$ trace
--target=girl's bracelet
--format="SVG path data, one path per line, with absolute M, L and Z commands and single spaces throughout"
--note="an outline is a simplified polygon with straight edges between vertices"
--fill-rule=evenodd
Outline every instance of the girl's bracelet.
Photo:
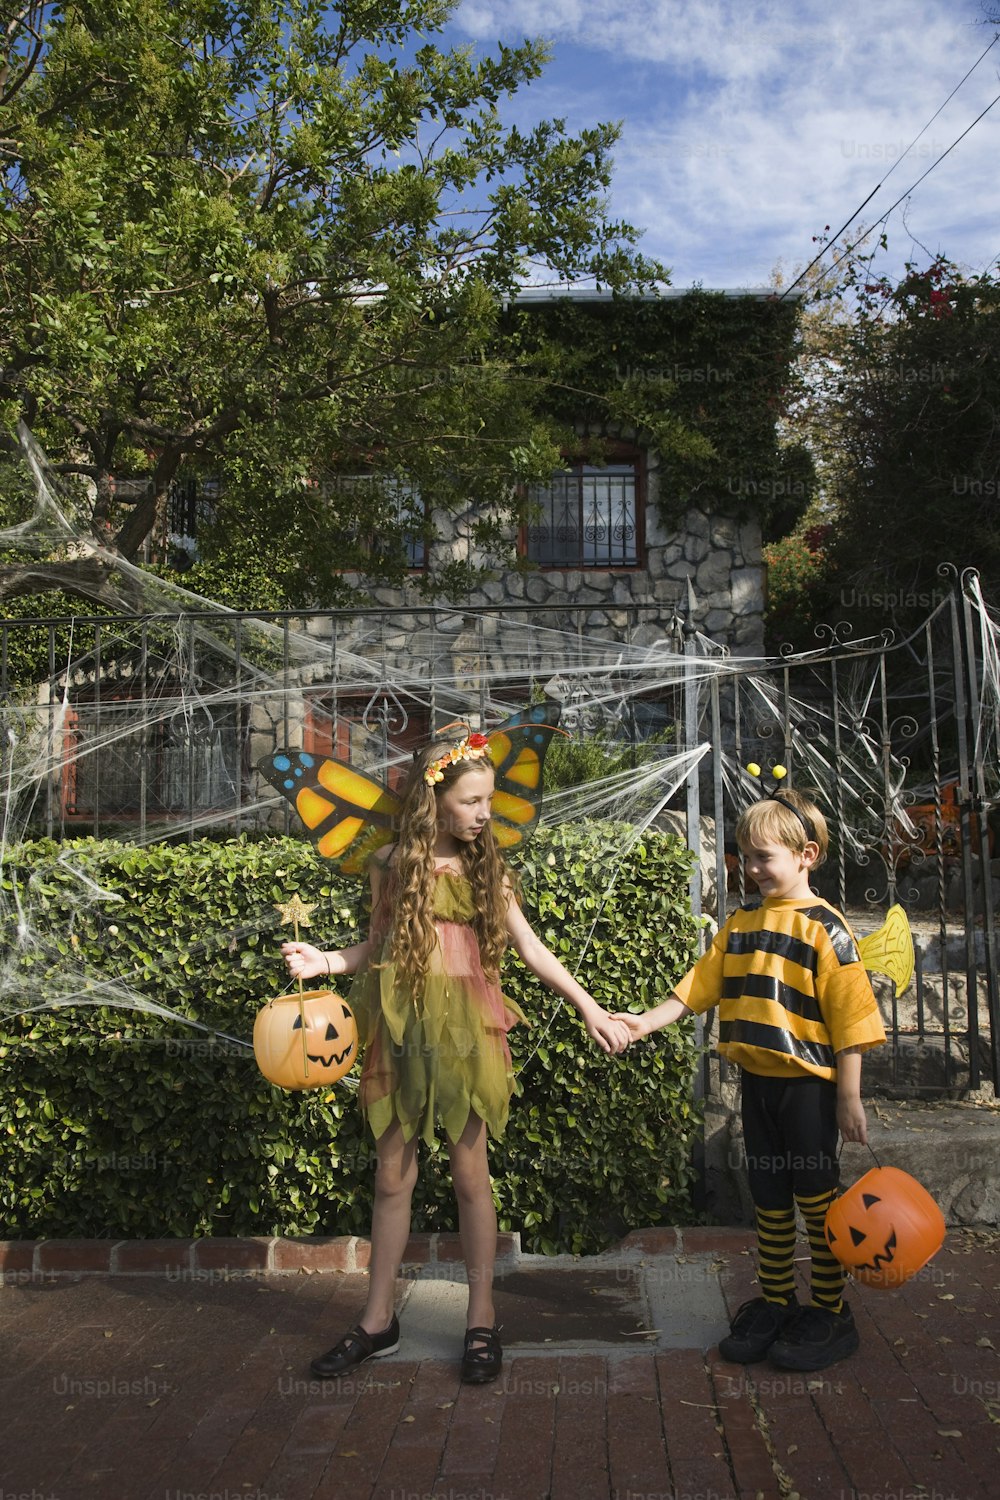
M 330 961 L 330 957 L 329 953 L 324 954 L 326 965 L 326 971 L 328 976 L 332 976 L 332 970 Z

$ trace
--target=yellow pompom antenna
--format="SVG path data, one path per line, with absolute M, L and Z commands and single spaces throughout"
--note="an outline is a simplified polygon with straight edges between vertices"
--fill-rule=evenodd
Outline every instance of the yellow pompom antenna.
M 761 800 L 775 800 L 791 811 L 801 824 L 808 840 L 816 842 L 816 830 L 811 820 L 790 801 L 779 793 L 778 788 L 788 773 L 787 768 L 780 764 L 775 764 L 769 773 L 771 784 L 769 790 L 762 788 Z M 761 778 L 761 767 L 756 763 L 748 763 L 745 768 L 748 774 L 755 778 Z
M 769 773 L 770 777 L 776 782 L 784 779 L 788 775 L 787 768 L 780 764 L 775 764 Z M 750 762 L 745 767 L 746 772 L 753 778 L 758 779 L 762 777 L 762 770 L 760 765 L 755 762 Z
M 789 773 L 785 765 L 772 765 L 768 774 L 772 781 L 783 781 Z M 754 780 L 759 780 L 762 770 L 755 760 L 749 760 L 744 768 L 748 775 L 753 775 Z

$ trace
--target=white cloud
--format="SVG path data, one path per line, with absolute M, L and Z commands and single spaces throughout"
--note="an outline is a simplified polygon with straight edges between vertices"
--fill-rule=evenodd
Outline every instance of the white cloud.
M 452 24 L 482 45 L 541 33 L 556 42 L 554 62 L 517 108 L 568 116 L 571 126 L 620 115 L 625 123 L 617 156 L 612 211 L 646 229 L 643 247 L 674 267 L 677 284 L 762 284 L 778 259 L 803 265 L 815 250 L 811 237 L 830 223 L 835 230 L 881 180 L 885 184 L 861 218 L 871 223 L 931 164 L 999 90 L 1000 43 L 906 157 L 905 149 L 990 41 L 978 0 L 800 0 L 787 4 L 742 4 L 737 0 L 613 0 L 601 6 L 568 0 L 465 0 Z M 1000 220 L 991 211 L 1000 103 L 917 190 L 907 215 L 908 228 L 931 250 L 977 266 L 1000 249 Z M 899 209 L 889 225 L 893 270 L 915 251 Z
M 797 26 L 784 7 L 740 4 L 740 0 L 687 0 L 681 5 L 668 0 L 620 0 L 601 6 L 574 0 L 465 0 L 455 19 L 468 34 L 482 41 L 513 33 L 544 36 L 555 41 L 571 41 L 611 55 L 684 67 L 699 67 L 723 77 L 757 74 L 795 46 Z

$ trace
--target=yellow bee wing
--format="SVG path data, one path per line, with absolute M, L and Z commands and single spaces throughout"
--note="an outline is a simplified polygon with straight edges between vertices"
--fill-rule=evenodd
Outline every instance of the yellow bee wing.
M 859 941 L 858 945 L 863 964 L 870 971 L 885 974 L 893 981 L 896 997 L 900 996 L 907 988 L 913 975 L 915 959 L 911 932 L 905 911 L 898 903 L 888 910 L 885 922 L 880 929 Z

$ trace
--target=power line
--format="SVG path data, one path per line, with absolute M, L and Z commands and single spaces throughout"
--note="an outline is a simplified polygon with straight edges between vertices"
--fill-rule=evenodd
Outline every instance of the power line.
M 877 222 L 884 225 L 895 208 L 899 206 L 931 172 L 960 142 L 989 111 L 998 102 L 1000 102 L 1000 94 L 998 94 L 986 107 L 954 141 L 948 147 L 927 169 L 890 207 L 881 217 Z M 862 235 L 850 245 L 834 263 L 830 270 L 835 270 L 860 242 L 866 235 Z M 792 287 L 796 284 L 792 282 Z M 869 229 L 866 233 L 870 233 Z M 788 288 L 789 292 L 792 288 Z
M 783 300 L 808 273 L 854 221 L 930 127 L 954 96 L 1000 39 L 999 31 L 993 39 L 902 154 L 897 158 L 883 178 L 835 234 L 777 300 Z M 999 94 L 972 123 L 927 170 L 892 206 L 878 222 L 883 224 L 891 213 L 950 152 L 992 107 L 1000 98 Z M 865 236 L 860 236 L 830 268 L 835 269 Z

